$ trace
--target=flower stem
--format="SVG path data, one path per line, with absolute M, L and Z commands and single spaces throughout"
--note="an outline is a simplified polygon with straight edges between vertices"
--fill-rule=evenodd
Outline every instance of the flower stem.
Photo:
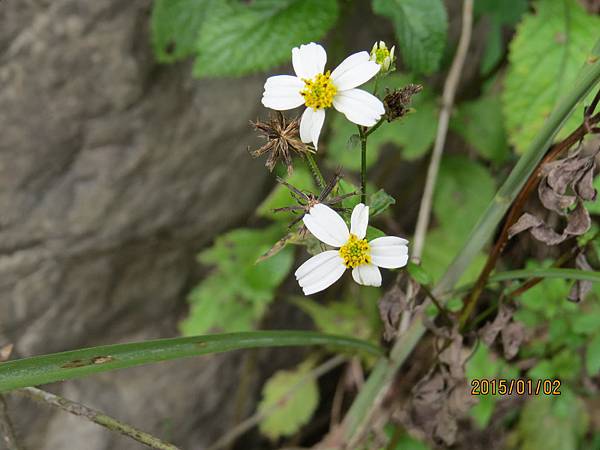
M 90 408 L 84 405 L 36 388 L 29 387 L 14 391 L 17 393 L 22 394 L 32 399 L 62 410 L 74 415 L 79 416 L 106 428 L 114 432 L 118 432 L 143 444 L 154 449 L 167 450 L 178 450 L 179 448 L 154 436 L 144 432 L 99 411 Z
M 317 185 L 320 189 L 324 189 L 326 185 L 325 180 L 312 154 L 307 151 L 305 154 L 307 165 Z
M 366 204 L 366 169 L 367 139 L 367 134 L 364 130 L 360 125 L 358 127 L 361 144 L 361 203 Z
M 384 123 L 385 119 L 385 117 L 382 117 L 375 125 L 368 129 L 365 133 L 365 137 L 367 137 L 373 133 L 375 131 Z

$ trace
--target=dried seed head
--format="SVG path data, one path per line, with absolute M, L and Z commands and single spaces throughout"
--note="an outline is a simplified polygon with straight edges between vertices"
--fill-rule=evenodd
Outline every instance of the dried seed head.
M 347 211 L 338 204 L 347 198 L 358 194 L 356 192 L 335 196 L 329 196 L 337 184 L 341 177 L 339 168 L 327 184 L 318 195 L 309 192 L 305 192 L 292 185 L 281 178 L 277 178 L 277 181 L 285 186 L 290 192 L 292 196 L 296 201 L 297 205 L 293 205 L 285 207 L 277 208 L 273 212 L 286 212 L 300 213 L 299 217 L 290 224 L 288 228 L 291 228 L 299 222 L 305 214 L 309 213 L 311 208 L 320 203 L 328 206 L 337 211 Z
M 265 165 L 271 172 L 278 161 L 286 165 L 288 174 L 292 173 L 293 169 L 291 152 L 302 154 L 309 151 L 308 147 L 300 140 L 299 133 L 299 119 L 295 118 L 291 120 L 286 119 L 284 115 L 280 112 L 275 112 L 267 122 L 262 122 L 258 120 L 255 122 L 250 122 L 254 128 L 267 141 L 261 148 L 249 152 L 254 158 L 267 154 L 268 155 Z
M 386 112 L 386 117 L 389 122 L 406 115 L 410 110 L 410 106 L 413 96 L 420 92 L 423 88 L 423 85 L 410 84 L 402 88 L 390 92 L 389 91 L 383 100 Z

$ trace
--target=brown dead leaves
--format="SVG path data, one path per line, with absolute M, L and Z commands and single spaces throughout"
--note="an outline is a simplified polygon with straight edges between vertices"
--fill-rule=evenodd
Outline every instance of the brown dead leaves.
M 415 385 L 412 391 L 412 396 L 407 412 L 400 417 L 407 428 L 412 429 L 427 436 L 434 442 L 448 446 L 453 445 L 456 441 L 458 429 L 458 423 L 466 418 L 471 407 L 477 402 L 477 398 L 471 395 L 465 372 L 465 364 L 471 354 L 471 349 L 463 345 L 463 338 L 455 329 L 446 348 L 440 352 L 437 366 Z
M 597 193 L 593 186 L 596 152 L 586 156 L 582 155 L 580 148 L 565 158 L 547 163 L 542 166 L 542 178 L 538 186 L 538 197 L 545 209 L 557 214 L 565 219 L 566 224 L 561 231 L 556 231 L 548 221 L 539 216 L 525 212 L 509 230 L 509 239 L 519 233 L 528 230 L 535 239 L 551 246 L 558 245 L 570 237 L 582 235 L 590 229 L 591 221 L 589 213 L 585 208 L 583 201 L 595 201 Z

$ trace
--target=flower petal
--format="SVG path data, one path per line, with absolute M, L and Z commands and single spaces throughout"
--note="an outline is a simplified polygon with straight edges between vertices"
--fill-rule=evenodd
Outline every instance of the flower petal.
M 324 289 L 332 284 L 339 279 L 344 272 L 346 268 L 342 259 L 337 250 L 330 250 L 314 256 L 300 266 L 295 273 L 296 279 L 306 295 L 309 295 Z
M 299 106 L 304 103 L 304 98 L 299 94 L 305 84 L 299 78 L 287 75 L 272 76 L 265 81 L 262 103 L 265 107 L 277 110 L 288 110 Z
M 352 274 L 353 279 L 359 284 L 367 286 L 372 286 L 377 287 L 381 286 L 382 278 L 379 268 L 372 264 L 368 264 L 366 265 L 361 265 L 353 269 Z
M 387 268 L 397 268 L 405 266 L 408 261 L 408 253 L 407 240 L 393 236 L 385 236 L 373 240 L 369 242 L 371 259 L 372 263 L 380 267 Z
M 301 119 L 300 128 L 300 136 L 303 143 L 311 143 L 311 141 L 317 150 L 318 148 L 318 140 L 325 118 L 325 112 L 323 109 L 317 110 L 308 107 L 304 112 Z
M 369 217 L 369 207 L 362 203 L 358 203 L 354 208 L 352 212 L 351 219 L 351 225 L 350 232 L 355 235 L 360 239 L 363 239 L 366 235 L 368 225 Z
M 336 247 L 340 247 L 346 243 L 349 237 L 349 231 L 342 217 L 331 208 L 323 204 L 319 203 L 312 207 L 309 212 L 303 218 L 303 222 L 310 232 L 318 239 L 326 244 Z
M 370 55 L 365 51 L 348 56 L 331 74 L 331 78 L 338 91 L 343 91 L 351 89 L 361 85 L 369 80 L 379 72 L 380 68 L 379 64 L 370 60 Z
M 333 105 L 336 109 L 344 114 L 348 120 L 359 125 L 368 126 L 373 126 L 385 112 L 383 104 L 377 97 L 363 90 L 357 89 L 352 89 L 340 92 L 333 98 Z
M 292 62 L 296 75 L 301 79 L 305 78 L 310 79 L 314 78 L 319 73 L 323 73 L 327 59 L 326 50 L 320 45 L 313 42 L 292 49 Z

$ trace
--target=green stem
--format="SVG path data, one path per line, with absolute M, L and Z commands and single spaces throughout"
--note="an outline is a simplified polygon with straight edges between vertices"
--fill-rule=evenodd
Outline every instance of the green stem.
M 353 338 L 306 331 L 259 331 L 249 332 L 166 339 L 132 343 L 101 346 L 33 357 L 0 363 L 0 392 L 26 387 L 70 379 L 80 378 L 97 373 L 182 358 L 249 348 L 304 346 L 324 346 L 345 350 L 365 352 L 376 355 L 382 355 L 381 350 L 369 342 Z
M 84 405 L 42 390 L 35 388 L 24 388 L 15 392 L 24 395 L 32 399 L 60 409 L 74 415 L 82 417 L 90 421 L 106 428 L 111 431 L 120 433 L 145 445 L 152 448 L 162 450 L 179 450 L 179 448 L 152 435 L 135 428 L 130 425 L 120 421 L 99 411 L 90 408 Z
M 548 118 L 542 128 L 510 174 L 475 226 L 460 252 L 451 264 L 433 292 L 439 299 L 440 294 L 451 290 L 477 255 L 487 243 L 502 218 L 522 187 L 546 152 L 552 141 L 570 115 L 574 108 L 600 80 L 600 41 L 598 41 L 591 55 L 587 60 L 584 68 L 570 91 L 564 96 Z M 352 440 L 363 431 L 377 401 L 383 397 L 396 372 L 410 354 L 425 332 L 422 317 L 417 315 L 406 332 L 395 342 L 390 355 L 390 360 L 380 359 L 351 407 L 346 418 L 346 436 Z
M 500 272 L 490 277 L 488 282 L 496 282 L 517 279 L 540 278 L 554 278 L 589 281 L 600 283 L 600 272 L 594 271 L 587 271 L 569 268 L 546 268 L 544 269 L 526 269 Z
M 365 135 L 365 137 L 367 137 L 377 130 L 385 121 L 386 120 L 385 117 L 382 117 L 375 125 L 370 128 L 364 133 Z
M 305 155 L 307 165 L 317 185 L 321 190 L 325 188 L 326 184 L 325 180 L 313 156 L 310 152 L 306 152 Z
M 361 144 L 361 203 L 366 204 L 366 186 L 367 174 L 366 176 L 367 168 L 367 162 L 366 158 L 367 152 L 367 136 L 363 128 L 359 125 L 358 127 Z

